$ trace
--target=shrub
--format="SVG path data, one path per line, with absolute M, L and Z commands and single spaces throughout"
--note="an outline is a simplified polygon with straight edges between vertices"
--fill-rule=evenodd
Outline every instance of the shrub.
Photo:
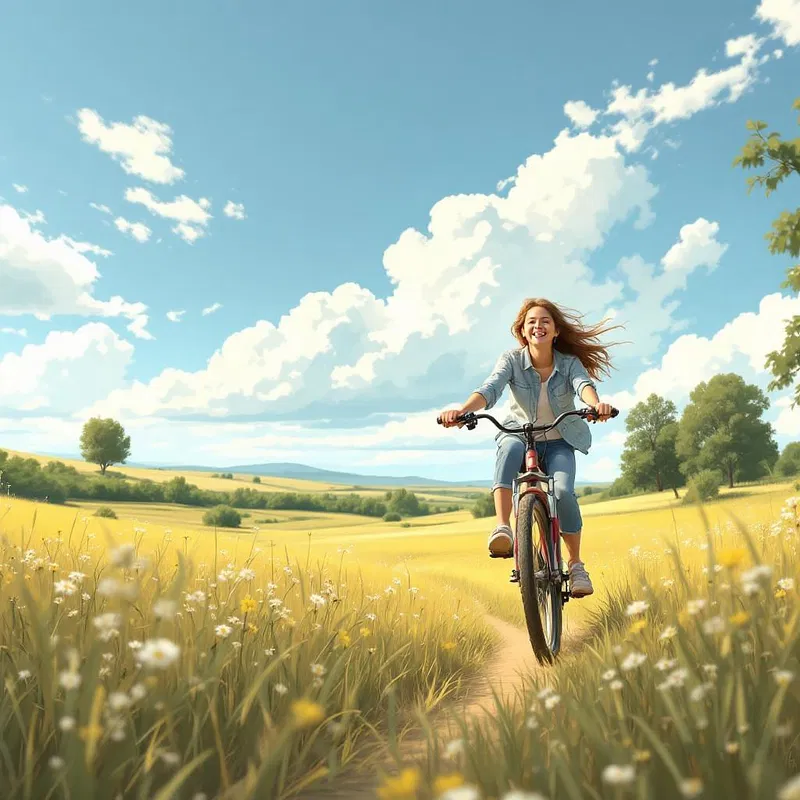
M 117 519 L 117 516 L 115 512 L 111 507 L 103 505 L 98 507 L 95 512 L 93 516 L 100 517 L 104 518 Z
M 223 505 L 217 505 L 204 513 L 202 519 L 203 523 L 208 526 L 227 527 L 239 527 L 241 523 L 241 514 L 235 509 L 229 506 Z
M 396 512 L 388 512 L 382 516 L 383 521 L 388 522 L 397 522 L 402 519 L 400 514 Z
M 483 518 L 493 516 L 495 513 L 495 507 L 492 493 L 490 492 L 480 496 L 472 508 L 472 514 L 474 518 Z
M 720 473 L 714 470 L 704 469 L 694 474 L 688 481 L 686 493 L 684 497 L 684 502 L 691 503 L 709 500 L 717 497 L 719 493 L 719 488 L 722 481 L 722 477 Z
M 252 480 L 253 483 L 256 484 L 260 484 L 261 482 L 261 478 L 258 476 L 254 476 Z

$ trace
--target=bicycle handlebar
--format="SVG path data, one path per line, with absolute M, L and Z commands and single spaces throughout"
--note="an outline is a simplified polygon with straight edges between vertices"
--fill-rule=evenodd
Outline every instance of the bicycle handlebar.
M 599 418 L 595 409 L 588 407 L 561 413 L 552 423 L 537 426 L 532 423 L 524 423 L 522 427 L 510 428 L 500 423 L 492 415 L 469 412 L 456 418 L 458 422 L 464 422 L 468 429 L 474 429 L 479 419 L 488 419 L 501 431 L 509 433 L 526 433 L 545 432 L 551 430 L 564 419 L 569 416 L 578 416 L 591 419 L 593 423 Z M 613 407 L 611 415 L 612 418 L 618 416 L 619 410 Z M 442 418 L 438 415 L 437 423 L 442 425 Z

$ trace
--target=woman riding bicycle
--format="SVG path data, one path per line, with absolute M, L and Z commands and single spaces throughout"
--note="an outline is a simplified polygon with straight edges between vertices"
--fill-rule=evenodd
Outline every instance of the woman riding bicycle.
M 521 424 L 525 422 L 550 423 L 561 413 L 575 409 L 575 395 L 597 412 L 599 422 L 612 416 L 613 406 L 599 401 L 594 381 L 611 366 L 607 347 L 596 340 L 600 335 L 616 327 L 582 326 L 579 317 L 542 298 L 526 299 L 510 329 L 521 346 L 501 354 L 491 375 L 468 399 L 461 408 L 442 411 L 441 420 L 444 427 L 463 426 L 457 418 L 464 414 L 492 408 L 498 401 L 506 385 L 511 387 L 512 403 L 504 425 Z M 565 419 L 549 432 L 536 434 L 536 450 L 546 472 L 553 476 L 556 499 L 563 537 L 569 556 L 568 566 L 572 597 L 583 597 L 593 592 L 591 580 L 580 555 L 582 519 L 574 489 L 576 464 L 575 449 L 586 454 L 591 446 L 591 433 L 586 421 L 573 416 Z M 488 540 L 490 555 L 497 557 L 513 557 L 513 533 L 509 524 L 513 508 L 512 481 L 523 467 L 525 444 L 523 436 L 501 432 L 496 436 L 497 456 L 492 490 L 497 523 Z

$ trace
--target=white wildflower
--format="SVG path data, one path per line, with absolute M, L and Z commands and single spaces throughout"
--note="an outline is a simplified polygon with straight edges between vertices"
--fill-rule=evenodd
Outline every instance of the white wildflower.
M 165 669 L 176 662 L 180 653 L 180 647 L 172 641 L 163 638 L 146 640 L 142 647 L 136 654 L 136 658 L 139 663 L 152 668 Z
M 614 785 L 626 785 L 632 783 L 635 778 L 635 768 L 631 765 L 616 765 L 612 764 L 604 768 L 602 774 L 602 779 L 607 783 Z
M 173 600 L 166 598 L 159 598 L 153 605 L 153 612 L 156 619 L 165 619 L 169 620 L 173 619 L 177 611 L 177 603 Z
M 625 672 L 633 670 L 637 668 L 646 662 L 647 656 L 641 653 L 631 652 L 625 657 L 620 666 L 621 670 Z
M 638 600 L 629 604 L 626 609 L 626 613 L 629 617 L 641 615 L 645 613 L 649 607 L 648 601 Z

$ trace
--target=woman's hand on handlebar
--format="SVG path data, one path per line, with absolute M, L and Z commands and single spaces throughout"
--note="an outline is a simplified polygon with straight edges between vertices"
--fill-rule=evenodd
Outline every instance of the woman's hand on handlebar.
M 601 402 L 591 407 L 597 412 L 597 421 L 604 422 L 611 418 L 613 416 L 615 416 L 615 410 L 613 406 L 608 403 Z
M 463 410 L 459 409 L 450 409 L 441 412 L 439 416 L 440 423 L 446 428 L 452 427 L 456 426 L 460 428 L 464 426 L 464 422 L 456 419 L 464 414 Z

